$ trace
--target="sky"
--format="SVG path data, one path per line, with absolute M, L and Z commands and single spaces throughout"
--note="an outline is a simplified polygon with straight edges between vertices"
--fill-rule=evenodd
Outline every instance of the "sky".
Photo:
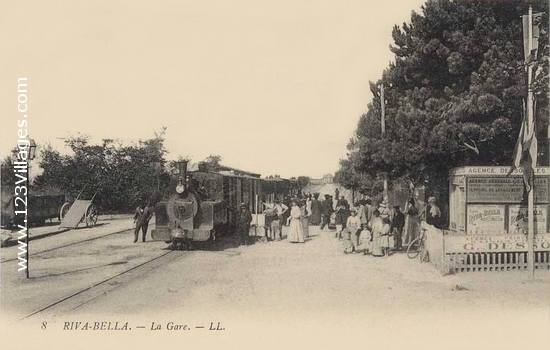
M 0 156 L 5 157 L 18 141 L 18 121 L 24 118 L 18 110 L 18 78 L 27 77 L 27 131 L 40 147 L 47 144 L 64 153 L 68 152 L 63 143 L 64 138 L 81 134 L 90 135 L 92 143 L 106 138 L 118 139 L 127 145 L 151 138 L 165 126 L 169 161 L 185 155 L 196 162 L 212 154 L 222 156 L 222 164 L 268 176 L 276 174 L 286 177 L 305 175 L 315 178 L 337 171 L 340 159 L 346 155 L 346 145 L 372 97 L 368 82 L 378 80 L 394 56 L 389 49 L 393 25 L 409 21 L 413 10 L 418 12 L 425 1 L 413 0 L 360 1 L 356 0 L 328 1 L 251 0 L 173 1 L 16 1 L 0 1 L 0 40 L 2 47 L 0 58 Z

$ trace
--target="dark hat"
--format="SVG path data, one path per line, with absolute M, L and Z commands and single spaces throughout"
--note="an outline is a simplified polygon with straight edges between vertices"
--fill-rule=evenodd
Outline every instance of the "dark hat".
M 395 209 L 400 209 L 400 206 L 399 205 L 395 205 L 394 208 Z
M 330 198 L 330 195 L 329 194 L 325 194 L 324 197 L 326 198 Z

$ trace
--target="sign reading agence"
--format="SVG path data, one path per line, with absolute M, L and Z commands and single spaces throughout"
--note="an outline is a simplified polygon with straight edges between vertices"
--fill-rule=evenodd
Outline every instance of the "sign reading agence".
M 482 176 L 478 177 L 467 177 L 467 203 L 520 203 L 523 193 L 523 181 L 522 177 L 497 177 Z M 534 188 L 535 196 L 535 203 L 548 203 L 548 177 L 535 177 L 535 184 Z

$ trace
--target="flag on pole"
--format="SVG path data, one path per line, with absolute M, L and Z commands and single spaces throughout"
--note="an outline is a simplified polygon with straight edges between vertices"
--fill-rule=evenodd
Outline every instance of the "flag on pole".
M 513 164 L 508 174 L 509 175 L 516 169 L 522 169 L 524 182 L 527 193 L 531 190 L 533 183 L 533 175 L 536 164 L 538 151 L 536 133 L 534 118 L 530 126 L 527 119 L 524 114 L 517 142 L 515 146 L 513 158 L 514 160 Z
M 525 63 L 530 63 L 534 61 L 537 57 L 539 36 L 540 36 L 540 31 L 539 27 L 541 23 L 542 19 L 542 13 L 534 13 L 532 16 L 532 20 L 533 22 L 531 28 L 532 32 L 531 34 L 532 38 L 531 43 L 531 50 L 529 47 L 529 22 L 528 15 L 522 15 L 523 24 L 524 46 L 524 51 Z

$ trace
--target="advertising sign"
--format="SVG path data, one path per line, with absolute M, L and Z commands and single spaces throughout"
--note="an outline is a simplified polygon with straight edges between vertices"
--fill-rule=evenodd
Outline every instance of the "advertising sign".
M 505 230 L 505 205 L 469 205 L 467 209 L 467 226 L 468 234 L 480 235 L 493 234 L 502 234 Z
M 455 236 L 451 235 L 445 237 L 445 253 L 462 253 L 485 252 L 514 252 L 527 251 L 527 236 L 523 234 L 517 235 L 459 235 Z M 535 235 L 534 242 L 534 251 L 550 251 L 550 234 Z
M 467 178 L 467 199 L 468 203 L 517 203 L 521 202 L 523 194 L 523 181 L 522 177 L 506 177 L 474 176 Z M 535 203 L 548 203 L 548 177 L 536 177 L 534 189 L 535 193 Z
M 451 172 L 452 175 L 464 175 L 473 176 L 477 175 L 502 176 L 506 176 L 510 171 L 510 166 L 467 166 L 455 168 Z M 550 174 L 550 168 L 546 167 L 538 167 L 534 169 L 535 175 L 546 175 L 546 176 Z M 522 171 L 521 167 L 513 170 L 510 175 L 522 175 Z
M 523 234 L 527 232 L 528 217 L 527 216 L 527 207 L 523 206 L 515 205 L 510 205 L 508 209 L 508 223 L 509 233 L 514 233 Z M 534 212 L 535 234 L 540 233 L 547 233 L 547 205 L 535 205 Z

